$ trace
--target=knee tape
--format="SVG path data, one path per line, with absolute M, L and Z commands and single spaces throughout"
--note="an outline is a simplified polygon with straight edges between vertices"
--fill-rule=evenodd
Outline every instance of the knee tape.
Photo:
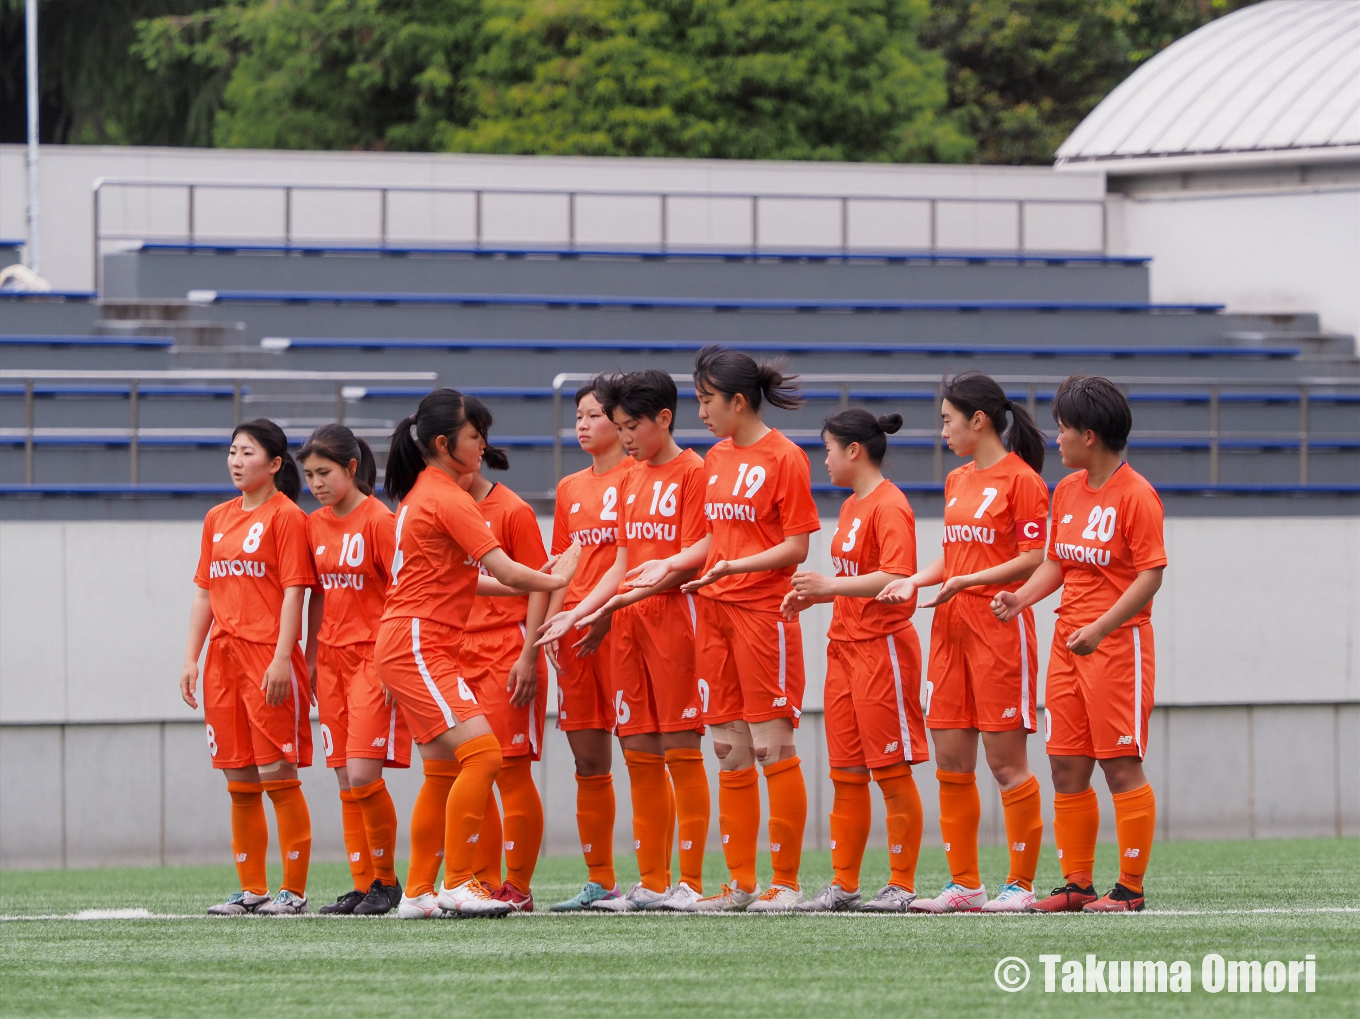
M 789 719 L 778 718 L 750 724 L 751 741 L 758 755 L 763 751 L 775 750 L 781 747 L 794 745 L 793 729 Z
M 753 746 L 752 729 L 743 723 L 724 723 L 708 726 L 715 744 L 725 744 L 735 748 L 742 747 L 749 747 Z

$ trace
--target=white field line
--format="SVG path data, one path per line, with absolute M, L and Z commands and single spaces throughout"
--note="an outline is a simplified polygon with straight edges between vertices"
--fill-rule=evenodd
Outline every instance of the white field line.
M 205 914 L 157 914 L 141 908 L 95 909 L 67 914 L 16 914 L 0 915 L 0 922 L 128 920 L 201 920 L 217 922 L 225 920 L 307 920 L 340 921 L 344 918 L 311 914 L 288 917 L 210 917 Z M 1112 914 L 1118 916 L 1196 917 L 1211 916 L 1290 915 L 1338 914 L 1360 913 L 1360 906 L 1318 907 L 1200 910 L 1146 910 L 1139 914 Z M 676 915 L 652 912 L 617 914 L 600 911 L 555 914 L 547 912 L 516 915 L 509 919 L 568 920 L 585 918 L 607 920 L 626 918 L 637 920 L 659 920 Z M 803 914 L 799 918 L 868 921 L 893 918 L 891 914 L 840 912 Z M 960 913 L 946 915 L 952 920 L 997 918 L 1010 923 L 1016 916 L 1037 919 L 1034 914 L 1000 914 Z M 690 914 L 684 915 L 705 918 L 735 918 L 752 914 L 729 912 Z M 921 922 L 939 922 L 939 916 L 926 917 L 922 914 L 906 914 Z

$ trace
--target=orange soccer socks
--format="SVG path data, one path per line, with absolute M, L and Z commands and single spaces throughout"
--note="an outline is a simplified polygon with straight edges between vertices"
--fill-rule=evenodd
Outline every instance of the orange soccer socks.
M 492 795 L 492 787 L 501 767 L 502 757 L 499 742 L 493 734 L 486 734 L 468 740 L 457 747 L 455 752 L 460 770 L 449 792 L 445 813 L 444 845 L 445 849 L 445 867 L 444 884 L 445 888 L 456 888 L 474 877 L 474 866 L 488 800 Z M 495 870 L 499 873 L 499 851 Z
M 799 756 L 764 766 L 770 812 L 769 832 L 774 884 L 798 890 L 802 844 L 806 825 L 807 807 L 807 793 Z
M 268 794 L 275 810 L 277 828 L 283 859 L 282 889 L 304 898 L 309 867 L 312 836 L 309 810 L 298 779 L 262 781 L 261 785 Z
M 493 789 L 488 791 L 481 827 L 477 837 L 472 869 L 479 882 L 492 891 L 498 890 L 502 883 L 502 854 L 504 837 L 499 806 Z
M 611 774 L 590 776 L 577 775 L 577 820 L 582 852 L 589 871 L 588 879 L 599 884 L 606 889 L 613 889 L 617 883 L 613 860 L 613 834 L 615 818 L 615 797 Z
M 258 895 L 268 894 L 268 883 L 266 871 L 266 858 L 269 835 L 262 797 L 263 788 L 260 783 L 228 781 L 227 786 L 231 799 L 232 850 L 242 890 Z
M 532 760 L 527 756 L 517 756 L 505 760 L 497 780 L 503 811 L 503 836 L 506 876 L 505 880 L 524 893 L 529 891 L 543 837 L 544 817 L 542 802 L 532 777 Z
M 1031 775 L 1026 781 L 1011 789 L 1001 791 L 1005 827 L 1009 849 L 1009 873 L 1006 883 L 1018 885 L 1027 890 L 1032 890 L 1038 862 L 1043 831 L 1040 787 L 1037 777 Z
M 625 749 L 624 754 L 629 773 L 633 814 L 634 841 L 640 878 L 644 887 L 655 892 L 665 892 L 670 886 L 667 837 L 670 826 L 671 795 L 664 756 Z
M 435 891 L 435 882 L 444 856 L 446 809 L 450 791 L 461 768 L 457 761 L 425 759 L 423 763 L 424 781 L 415 801 L 410 824 L 411 851 L 405 895 L 412 898 Z
M 342 831 L 354 888 L 366 892 L 376 876 L 365 827 L 363 812 L 352 789 L 340 789 L 339 794 L 342 804 Z
M 868 787 L 871 777 L 866 773 L 859 773 L 831 768 L 830 774 L 834 787 L 834 797 L 830 820 L 830 839 L 834 881 L 843 891 L 852 892 L 859 890 L 860 871 L 871 823 L 871 801 Z
M 909 764 L 904 762 L 874 771 L 873 776 L 883 794 L 886 808 L 886 824 L 889 846 L 890 884 L 911 892 L 915 892 L 915 875 L 923 829 L 923 807 Z
M 938 770 L 941 833 L 949 865 L 952 881 L 966 888 L 974 889 L 981 886 L 978 856 L 978 837 L 981 809 L 975 774 Z
M 719 823 L 722 846 L 732 883 L 743 891 L 752 892 L 756 887 L 756 851 L 761 810 L 757 771 L 754 765 L 744 769 L 719 771 Z
M 1142 894 L 1144 875 L 1148 865 L 1155 830 L 1156 808 L 1152 786 L 1148 783 L 1134 790 L 1113 795 L 1120 869 L 1119 883 L 1132 892 Z
M 711 810 L 710 795 L 702 751 L 698 749 L 673 748 L 666 751 L 665 758 L 673 786 L 679 842 L 680 879 L 697 892 L 702 892 L 702 870 Z
M 1095 790 L 1089 786 L 1083 792 L 1072 794 L 1056 793 L 1054 797 L 1054 832 L 1060 865 L 1065 883 L 1071 883 L 1084 887 L 1092 885 L 1095 851 L 1099 826 L 1099 806 Z
M 395 848 L 397 829 L 397 818 L 394 804 L 384 779 L 380 778 L 365 785 L 352 787 L 350 791 L 355 804 L 361 813 L 366 847 L 372 862 L 372 877 L 391 887 L 397 883 L 395 871 Z M 356 884 L 356 888 L 365 889 L 364 885 Z

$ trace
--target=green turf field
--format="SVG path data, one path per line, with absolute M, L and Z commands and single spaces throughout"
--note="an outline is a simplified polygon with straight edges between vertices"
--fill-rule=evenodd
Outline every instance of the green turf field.
M 196 914 L 235 887 L 231 867 L 0 873 L 0 1015 L 47 1016 L 485 1016 L 709 1016 L 765 1019 L 948 1016 L 1360 1015 L 1360 840 L 1160 843 L 1155 850 L 1147 913 L 1133 916 L 779 917 L 582 916 L 407 922 L 391 918 L 67 919 L 81 910 L 144 908 L 154 914 Z M 1041 953 L 1079 959 L 1090 951 L 1103 960 L 1187 960 L 1193 974 L 1190 994 L 1044 993 Z M 1316 954 L 1316 993 L 1209 994 L 1201 987 L 1201 960 L 1212 951 L 1230 959 L 1295 961 Z M 577 859 L 543 860 L 534 889 L 540 908 L 575 891 L 585 872 Z M 312 909 L 349 885 L 342 865 L 318 865 L 312 871 Z M 1017 994 L 998 990 L 993 971 L 1010 955 L 1027 961 L 1033 976 Z M 943 852 L 932 848 L 922 853 L 919 889 L 933 891 L 945 878 Z M 809 853 L 802 872 L 808 887 L 829 878 L 829 854 Z M 866 887 L 886 881 L 886 853 L 877 852 L 866 861 Z M 983 874 L 994 881 L 1003 875 L 1004 853 L 984 849 Z M 1114 850 L 1106 846 L 1097 861 L 1103 891 L 1113 873 Z M 1058 883 L 1052 853 L 1045 851 L 1041 888 Z M 711 857 L 708 881 L 720 881 L 721 858 Z

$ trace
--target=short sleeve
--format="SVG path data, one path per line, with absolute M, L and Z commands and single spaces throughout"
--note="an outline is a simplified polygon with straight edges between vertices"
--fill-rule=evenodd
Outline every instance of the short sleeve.
M 800 449 L 784 455 L 780 476 L 778 496 L 781 528 L 785 537 L 813 532 L 820 529 L 820 520 L 811 489 L 809 459 Z
M 697 464 L 684 475 L 682 486 L 680 533 L 680 545 L 682 549 L 690 547 L 705 538 L 708 532 L 708 526 L 704 509 L 707 475 L 703 464 Z
M 877 516 L 876 524 L 879 544 L 879 559 L 878 570 L 900 576 L 909 576 L 917 572 L 916 541 L 914 518 L 910 508 L 904 505 L 891 505 L 882 509 Z
M 392 565 L 396 554 L 396 522 L 395 515 L 389 512 L 375 513 L 372 528 L 374 553 L 373 558 L 374 565 L 382 574 L 385 588 L 390 583 L 393 571 Z
M 551 551 L 551 555 L 561 555 L 571 544 L 568 527 L 566 504 L 569 497 L 566 484 L 559 484 L 556 494 L 554 516 L 554 521 Z
M 1129 552 L 1134 570 L 1139 572 L 1165 566 L 1167 562 L 1163 533 L 1164 511 L 1160 499 L 1150 485 L 1128 493 L 1124 501 L 1121 528 L 1125 545 Z
M 312 587 L 318 583 L 312 551 L 307 529 L 307 519 L 300 509 L 293 512 L 286 510 L 276 514 L 274 523 L 276 552 L 281 587 L 286 588 L 299 586 Z
M 1047 527 L 1049 511 L 1049 494 L 1047 486 L 1039 475 L 1030 471 L 1025 471 L 1016 475 L 1011 494 L 1011 509 L 1016 531 L 1016 546 L 1018 551 L 1025 552 L 1045 548 L 1047 544 Z
M 204 521 L 201 542 L 200 556 L 194 577 L 194 582 L 199 588 L 209 589 L 210 565 L 212 554 L 212 536 L 214 528 L 214 516 L 209 512 Z
M 475 501 L 460 489 L 456 489 L 464 498 L 443 499 L 439 505 L 440 524 L 472 560 L 479 560 L 490 551 L 500 546 Z
M 533 569 L 540 569 L 546 562 L 548 557 L 543 545 L 542 535 L 538 525 L 537 518 L 530 506 L 521 503 L 515 506 L 505 521 L 506 550 L 508 555 L 517 562 Z

